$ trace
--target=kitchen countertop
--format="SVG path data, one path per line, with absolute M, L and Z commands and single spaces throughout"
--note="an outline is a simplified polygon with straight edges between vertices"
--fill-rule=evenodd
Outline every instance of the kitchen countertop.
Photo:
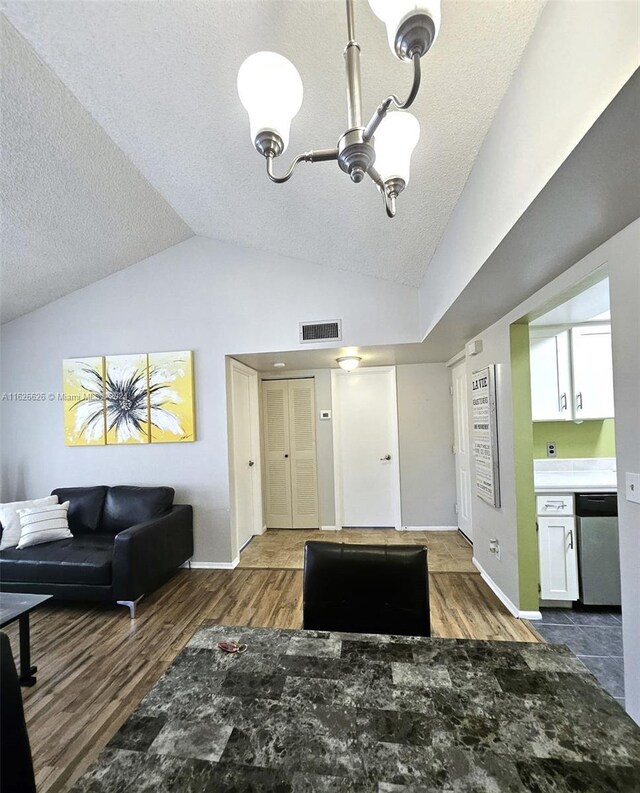
M 563 645 L 361 635 L 210 625 L 202 626 L 74 789 L 74 793 L 126 790 L 130 793 L 154 790 L 260 791 L 381 793 L 385 791 L 499 791 L 521 793 L 636 790 L 640 772 L 640 729 L 572 653 Z M 246 653 L 230 657 L 216 649 L 221 638 L 246 643 Z
M 615 471 L 608 470 L 574 471 L 536 471 L 534 473 L 534 487 L 536 492 L 541 494 L 561 492 L 565 493 L 588 492 L 617 492 L 617 475 Z

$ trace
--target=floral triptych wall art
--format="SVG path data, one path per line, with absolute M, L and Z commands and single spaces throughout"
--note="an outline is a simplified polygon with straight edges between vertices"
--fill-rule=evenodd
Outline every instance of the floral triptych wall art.
M 195 441 L 193 355 L 191 351 L 179 351 L 68 359 L 63 362 L 64 430 L 66 445 L 75 446 Z

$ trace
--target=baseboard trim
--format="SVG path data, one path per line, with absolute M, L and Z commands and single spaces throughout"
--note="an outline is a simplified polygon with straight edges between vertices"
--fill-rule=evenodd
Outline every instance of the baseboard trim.
M 403 531 L 421 531 L 444 532 L 449 532 L 458 531 L 458 526 L 402 526 L 400 530 Z
M 339 531 L 340 527 L 333 525 L 334 526 L 328 525 L 324 526 L 319 527 L 321 531 Z
M 516 607 L 510 599 L 500 588 L 487 573 L 475 557 L 471 557 L 474 565 L 478 570 L 482 578 L 493 592 L 513 616 L 520 619 L 535 620 L 541 620 L 543 615 L 538 611 L 531 611 L 521 610 Z
M 205 562 L 191 561 L 191 569 L 213 569 L 230 570 L 235 569 L 238 565 L 240 560 L 238 556 L 231 562 Z M 188 567 L 190 563 L 186 562 L 182 567 Z

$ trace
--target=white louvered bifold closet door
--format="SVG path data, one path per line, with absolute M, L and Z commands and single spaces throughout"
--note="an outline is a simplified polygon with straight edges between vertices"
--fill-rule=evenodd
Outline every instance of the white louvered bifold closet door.
M 289 430 L 288 381 L 263 381 L 263 426 L 265 457 L 266 524 L 268 528 L 292 528 L 291 482 L 289 448 Z
M 268 528 L 318 528 L 318 516 L 317 467 L 316 452 L 314 381 L 310 378 L 295 380 L 263 381 L 263 426 L 265 459 L 266 524 Z
M 314 379 L 309 379 L 289 380 L 289 405 L 292 511 L 292 527 L 297 528 L 317 528 L 319 524 L 318 514 L 317 466 L 316 449 Z

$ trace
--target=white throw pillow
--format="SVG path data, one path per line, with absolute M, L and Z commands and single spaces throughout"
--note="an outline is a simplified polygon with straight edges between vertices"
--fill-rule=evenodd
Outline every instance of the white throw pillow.
M 33 500 L 22 501 L 0 504 L 0 523 L 3 529 L 0 544 L 0 550 L 16 547 L 20 539 L 21 530 L 20 519 L 18 512 L 19 509 L 27 509 L 58 504 L 58 495 L 52 495 L 50 496 Z
M 20 541 L 16 547 L 20 549 L 35 545 L 74 537 L 68 529 L 67 513 L 69 505 L 69 500 L 61 504 L 57 504 L 46 506 L 17 510 L 20 517 L 21 530 Z

